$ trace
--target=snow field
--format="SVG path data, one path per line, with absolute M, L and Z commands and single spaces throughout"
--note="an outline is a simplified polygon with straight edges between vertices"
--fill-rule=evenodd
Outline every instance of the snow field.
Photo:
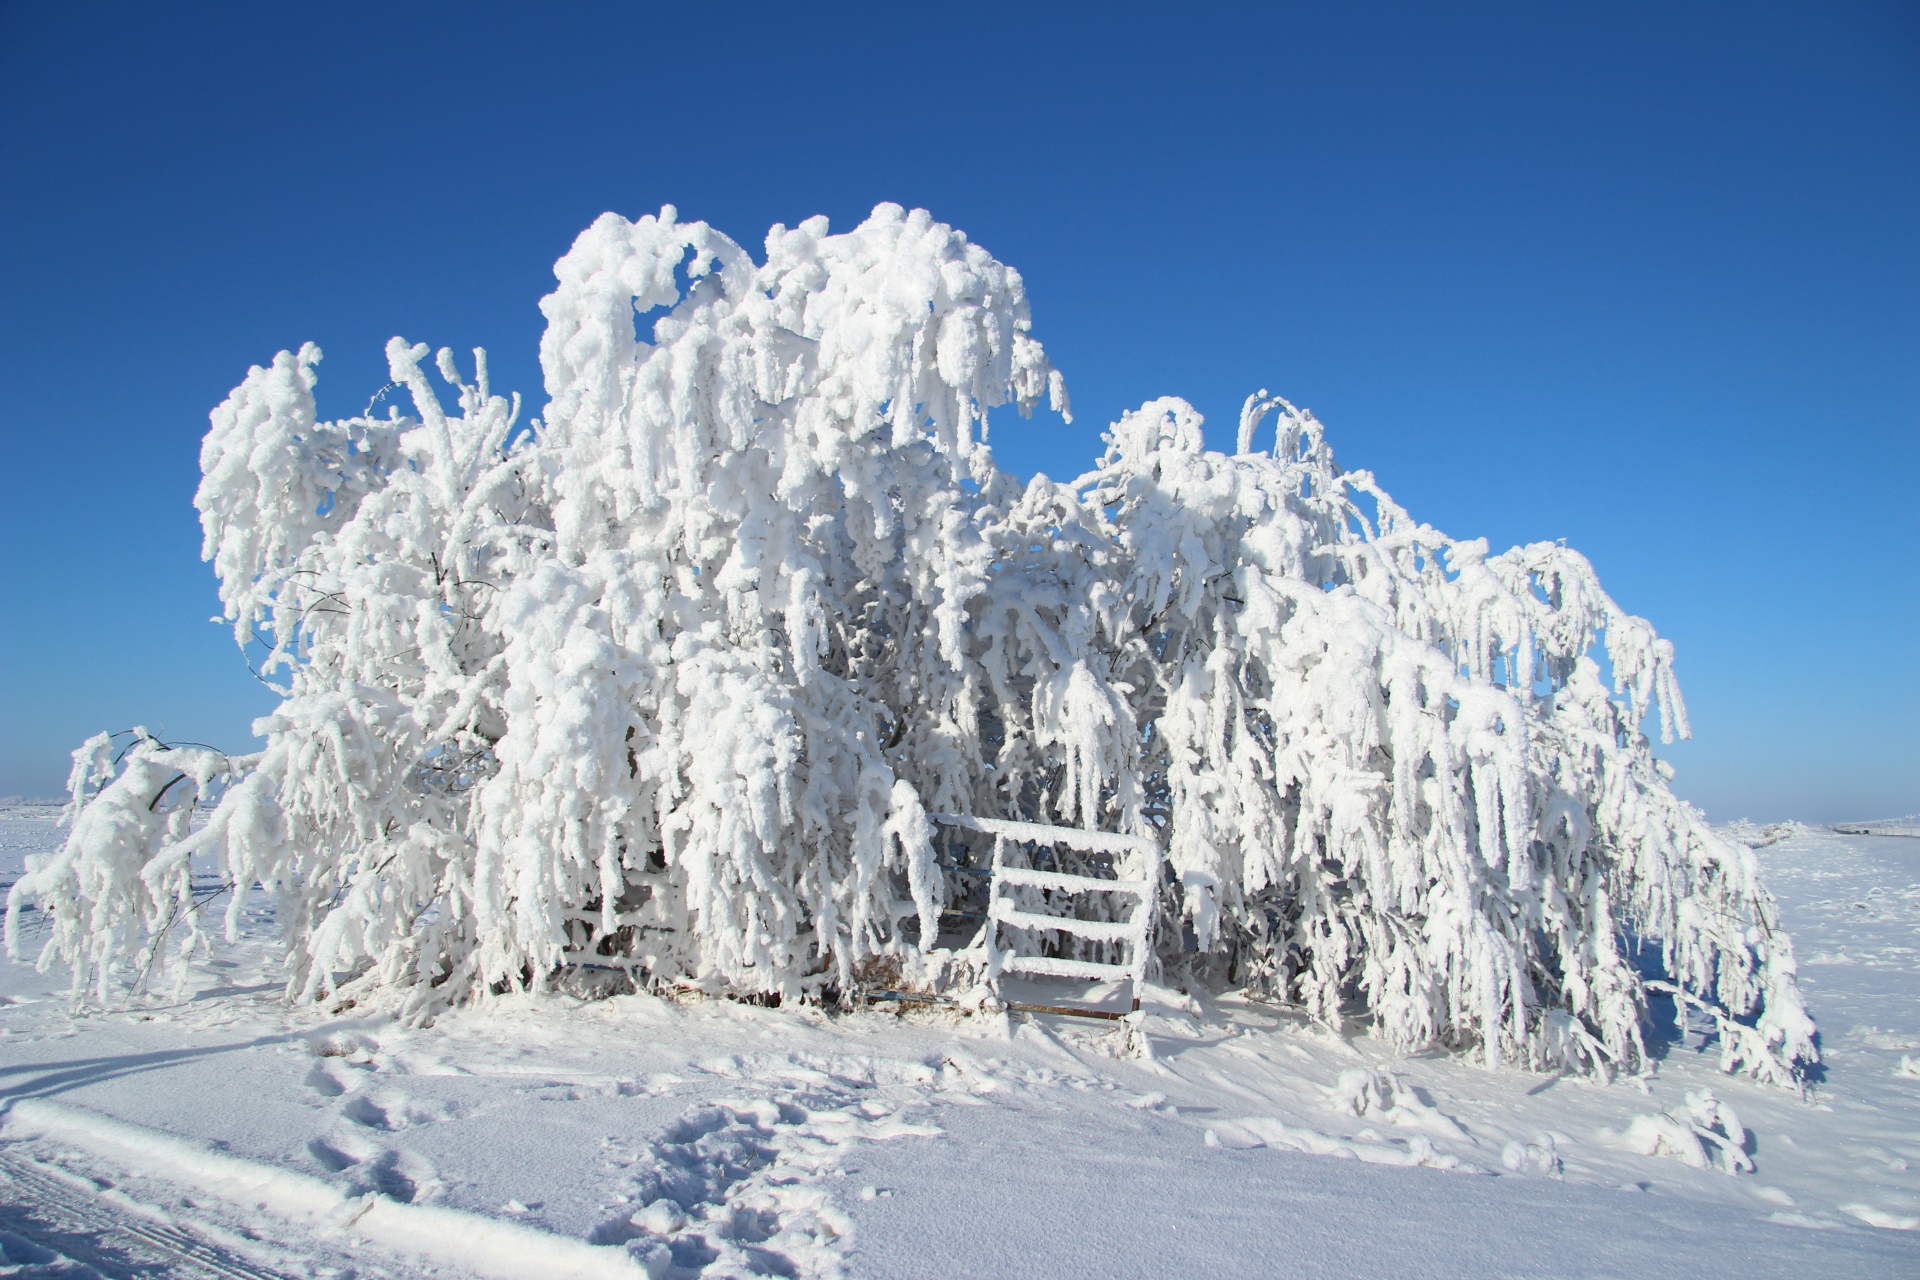
M 263 903 L 173 998 L 77 1017 L 68 1014 L 63 973 L 0 967 L 0 1165 L 65 1180 L 77 1206 L 164 1226 L 257 1275 L 407 1277 L 434 1275 L 859 1276 L 1048 1275 L 1915 1275 L 1920 1261 L 1920 1079 L 1902 1073 L 1920 1044 L 1920 841 L 1796 836 L 1759 853 L 1803 956 L 1802 981 L 1824 1030 L 1824 1073 L 1805 1098 L 1718 1072 L 1715 1046 L 1672 1042 L 1647 1085 L 1498 1070 L 1439 1055 L 1397 1057 L 1372 1037 L 1340 1037 L 1279 1006 L 1235 997 L 1201 1001 L 1153 987 L 1144 1024 L 1152 1059 L 1127 1058 L 1111 1028 L 1059 1020 L 759 1008 L 724 1001 L 510 996 L 451 1013 L 426 1030 L 284 1005 L 273 918 Z M 49 813 L 0 815 L 0 882 L 57 838 Z M 21 1275 L 86 1275 L 81 1261 L 35 1263 L 37 1221 L 0 1218 L 0 1246 Z

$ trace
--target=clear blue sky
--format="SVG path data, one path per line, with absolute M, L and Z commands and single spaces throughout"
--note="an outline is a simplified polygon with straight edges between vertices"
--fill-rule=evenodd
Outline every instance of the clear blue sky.
M 7 0 L 0 16 L 0 793 L 52 794 L 81 738 L 134 723 L 238 749 L 270 703 L 220 626 L 191 501 L 206 414 L 253 364 L 310 338 L 324 346 L 322 410 L 353 413 L 383 381 L 386 337 L 491 350 L 495 380 L 539 398 L 537 303 L 570 239 L 603 209 L 636 216 L 669 201 L 756 249 L 769 224 L 824 213 L 845 229 L 881 199 L 927 207 L 1024 272 L 1040 337 L 1069 381 L 1078 419 L 999 423 L 998 457 L 1018 473 L 1075 474 L 1114 414 L 1153 395 L 1183 394 L 1209 415 L 1210 443 L 1229 448 L 1239 401 L 1263 385 L 1317 411 L 1346 465 L 1370 468 L 1421 519 L 1495 544 L 1563 537 L 1592 558 L 1615 597 L 1674 639 L 1697 738 L 1671 751 L 1680 792 L 1717 817 L 1868 817 L 1920 809 L 1920 12 L 1916 4 L 1052 5 L 106 5 Z

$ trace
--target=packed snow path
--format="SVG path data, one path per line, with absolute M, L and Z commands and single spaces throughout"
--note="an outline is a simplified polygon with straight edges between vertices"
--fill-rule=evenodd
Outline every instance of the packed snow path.
M 1810 1002 L 1822 1024 L 1827 1069 L 1808 1099 L 1720 1074 L 1696 1041 L 1672 1044 L 1649 1088 L 1483 1069 L 1439 1056 L 1395 1060 L 1369 1039 L 1341 1039 L 1275 1007 L 1229 998 L 1203 1005 L 1149 990 L 1150 1063 L 1119 1057 L 1114 1031 L 1073 1022 L 761 1009 L 721 1002 L 504 1000 L 421 1029 L 289 1009 L 279 1001 L 270 916 L 257 912 L 242 943 L 219 949 L 180 999 L 78 1018 L 68 1015 L 61 974 L 0 967 L 0 1242 L 2 1275 L 509 1276 L 1229 1276 L 1920 1275 L 1920 841 L 1803 835 L 1760 852 L 1797 941 Z M 50 810 L 0 814 L 0 883 L 56 838 Z

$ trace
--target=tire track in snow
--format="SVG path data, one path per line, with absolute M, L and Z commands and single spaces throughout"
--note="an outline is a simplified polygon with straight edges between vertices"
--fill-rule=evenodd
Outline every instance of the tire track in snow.
M 188 1187 L 253 1215 L 266 1213 L 305 1238 L 334 1239 L 357 1250 L 360 1240 L 401 1258 L 418 1258 L 463 1275 L 500 1280 L 627 1280 L 645 1274 L 627 1254 L 480 1215 L 427 1205 L 398 1202 L 374 1192 L 356 1196 L 308 1175 L 234 1156 L 207 1145 L 104 1116 L 76 1106 L 26 1099 L 14 1101 L 3 1116 L 6 1136 L 42 1140 L 62 1149 L 77 1149 L 136 1175 Z
M 180 1277 L 184 1280 L 287 1280 L 279 1273 L 264 1270 L 173 1224 L 140 1220 L 103 1202 L 95 1193 L 54 1176 L 14 1152 L 0 1151 L 0 1176 L 6 1192 L 0 1202 L 0 1226 L 110 1278 Z M 49 1276 L 62 1273 L 48 1268 Z

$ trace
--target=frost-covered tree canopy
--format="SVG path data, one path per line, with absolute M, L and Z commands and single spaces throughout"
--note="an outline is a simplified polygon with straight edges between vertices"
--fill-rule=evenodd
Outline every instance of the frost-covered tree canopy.
M 1398 1046 L 1473 1046 L 1489 1060 L 1605 1072 L 1642 1066 L 1648 999 L 1660 994 L 1716 1021 L 1727 1065 L 1788 1082 L 1817 1057 L 1788 942 L 1747 848 L 1720 839 L 1670 791 L 1641 726 L 1687 734 L 1669 645 L 1605 595 L 1584 557 L 1550 542 L 1493 554 L 1412 520 L 1367 474 L 1339 468 L 1315 418 L 1264 392 L 1248 399 L 1232 456 L 1203 448 L 1200 416 L 1180 399 L 1154 400 L 1112 425 L 1094 469 L 1070 483 L 1003 473 L 984 442 L 989 408 L 1067 407 L 1064 386 L 1032 334 L 1020 275 L 926 213 L 885 205 L 843 235 L 819 218 L 769 232 L 763 263 L 705 223 L 603 215 L 558 263 L 541 350 L 548 404 L 530 423 L 490 388 L 483 352 L 461 366 L 396 337 L 386 354 L 413 413 L 318 422 L 314 346 L 255 368 L 211 417 L 197 502 L 235 639 L 270 649 L 261 671 L 284 695 L 253 758 L 103 735 L 76 753 L 72 838 L 10 894 L 9 939 L 28 903 L 54 920 L 47 949 L 104 999 L 120 969 L 151 970 L 162 946 L 190 952 L 202 928 L 188 860 L 213 857 L 231 886 L 229 927 L 252 891 L 276 896 L 294 998 L 380 1000 L 415 1018 L 492 991 L 541 986 L 575 962 L 622 966 L 646 980 L 803 999 L 845 991 L 862 964 L 931 952 L 947 911 L 978 889 L 927 815 L 951 811 L 1149 836 L 1165 850 L 1157 966 L 1173 982 L 1246 985 L 1331 1020 L 1358 1015 Z

